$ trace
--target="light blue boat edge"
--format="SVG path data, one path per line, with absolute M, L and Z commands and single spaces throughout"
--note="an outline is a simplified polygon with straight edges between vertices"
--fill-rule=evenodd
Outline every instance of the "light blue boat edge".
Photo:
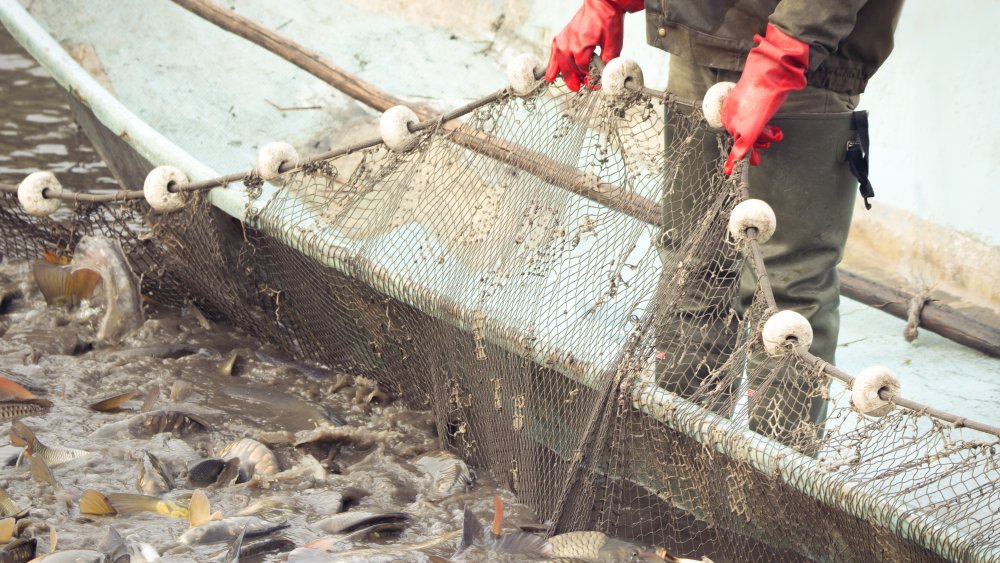
M 155 165 L 172 165 L 178 167 L 193 181 L 203 180 L 218 177 L 218 173 L 170 141 L 131 111 L 101 85 L 66 52 L 16 0 L 0 0 L 0 20 L 16 40 L 41 64 L 62 87 L 87 107 L 103 125 L 121 138 L 141 156 Z M 208 193 L 209 202 L 236 219 L 243 219 L 247 200 L 244 190 L 228 188 L 214 188 Z M 276 191 L 273 186 L 265 185 L 261 197 L 256 203 L 262 206 Z
M 696 405 L 662 389 L 644 389 L 633 397 L 634 405 L 652 418 L 719 452 L 748 462 L 764 473 L 777 476 L 782 482 L 853 516 L 872 521 L 901 537 L 949 559 L 986 562 L 1000 560 L 1000 548 L 973 545 L 955 526 L 945 524 L 909 505 L 888 503 L 874 490 L 830 477 L 814 460 L 769 439 L 736 426 L 733 422 L 707 412 Z M 59 84 L 89 108 L 101 123 L 124 139 L 139 154 L 155 165 L 170 164 L 179 167 L 194 181 L 220 176 L 216 172 L 170 141 L 133 113 L 105 89 L 62 48 L 16 0 L 0 0 L 0 20 L 13 36 L 52 76 Z M 216 188 L 209 192 L 209 202 L 234 218 L 243 220 L 248 201 L 244 190 Z M 331 267 L 342 271 L 344 264 L 335 258 L 315 254 L 301 236 L 293 236 L 289 229 L 278 229 L 272 236 Z M 379 284 L 379 276 L 368 276 L 376 290 L 409 303 L 406 296 L 396 294 L 392 284 Z M 262 209 L 276 193 L 273 186 L 265 185 L 263 193 L 253 204 Z M 441 318 L 468 331 L 472 328 L 469 319 Z M 576 380 L 580 375 L 565 373 Z M 444 311 L 435 311 L 435 316 L 441 316 Z

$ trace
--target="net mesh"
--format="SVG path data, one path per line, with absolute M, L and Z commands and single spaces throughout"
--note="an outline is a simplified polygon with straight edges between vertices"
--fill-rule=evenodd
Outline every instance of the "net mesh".
M 251 196 L 243 222 L 225 215 L 196 192 L 183 211 L 154 215 L 142 201 L 74 205 L 45 220 L 25 215 L 9 193 L 0 200 L 0 249 L 7 256 L 35 259 L 46 249 L 70 253 L 82 235 L 106 235 L 119 240 L 145 294 L 166 305 L 194 303 L 207 314 L 275 343 L 291 355 L 373 378 L 413 406 L 433 408 L 441 441 L 509 487 L 557 531 L 595 529 L 677 553 L 719 561 L 804 560 L 994 560 L 1000 550 L 1000 473 L 996 438 L 961 430 L 921 412 L 899 409 L 881 418 L 864 418 L 850 407 L 850 391 L 827 375 L 822 365 L 793 352 L 771 359 L 761 350 L 760 330 L 771 311 L 763 288 L 740 305 L 737 284 L 748 251 L 725 234 L 729 212 L 742 198 L 738 185 L 719 173 L 725 141 L 704 126 L 698 111 L 671 100 L 637 94 L 618 99 L 551 88 L 535 98 L 504 97 L 475 111 L 460 126 L 441 125 L 424 132 L 416 150 L 399 154 L 380 146 L 312 164 L 278 178 L 274 196 L 260 196 L 259 179 L 248 179 Z M 825 423 L 810 423 L 809 409 L 827 399 L 831 406 Z

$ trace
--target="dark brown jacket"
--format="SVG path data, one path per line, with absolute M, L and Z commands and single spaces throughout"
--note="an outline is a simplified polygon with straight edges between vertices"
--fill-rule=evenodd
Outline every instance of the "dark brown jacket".
M 763 35 L 768 21 L 789 35 L 810 45 L 808 81 L 810 85 L 848 94 L 860 94 L 870 78 L 886 59 L 893 47 L 893 35 L 903 0 L 646 0 L 647 33 L 650 44 L 702 66 L 730 70 L 741 70 L 747 53 L 754 45 L 753 38 L 756 33 Z

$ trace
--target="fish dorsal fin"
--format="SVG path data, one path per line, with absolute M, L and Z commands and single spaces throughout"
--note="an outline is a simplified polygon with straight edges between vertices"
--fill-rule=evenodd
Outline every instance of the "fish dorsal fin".
M 26 446 L 31 443 L 36 439 L 32 430 L 19 420 L 16 420 L 11 423 L 10 436 L 10 441 L 12 445 L 19 446 Z
M 461 541 L 458 548 L 456 555 L 461 553 L 481 539 L 483 535 L 483 529 L 481 524 L 478 519 L 466 505 L 464 511 L 464 515 Z
M 160 395 L 160 388 L 158 384 L 153 384 L 148 390 L 143 404 L 140 411 L 144 413 L 152 411 Z
M 240 559 L 240 553 L 246 530 L 246 526 L 244 526 L 230 547 L 223 559 L 223 563 L 239 563 Z
M 0 543 L 7 543 L 12 538 L 16 528 L 16 518 L 11 517 L 0 520 Z
M 51 485 L 58 492 L 61 488 L 56 481 L 51 470 L 41 457 L 27 454 L 30 464 L 30 472 L 33 479 L 39 483 Z
M 190 522 L 192 528 L 203 525 L 211 520 L 211 509 L 209 501 L 206 494 L 202 490 L 197 490 L 192 494 L 189 508 L 190 512 Z

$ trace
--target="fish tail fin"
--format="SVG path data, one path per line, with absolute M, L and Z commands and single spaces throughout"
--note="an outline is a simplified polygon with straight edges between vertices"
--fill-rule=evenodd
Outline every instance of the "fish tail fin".
M 79 510 L 80 514 L 84 514 L 102 516 L 112 516 L 117 515 L 117 511 L 112 505 L 107 497 L 98 491 L 92 489 L 88 489 L 83 491 L 79 501 Z
M 33 274 L 37 285 L 48 305 L 58 305 L 66 302 L 66 290 L 70 277 L 69 271 L 65 268 L 59 265 L 53 264 L 43 260 L 33 263 Z
M 196 490 L 191 496 L 189 512 L 190 522 L 192 528 L 200 526 L 210 521 L 212 517 L 210 503 L 205 493 L 200 490 Z
M 82 301 L 92 298 L 97 286 L 102 280 L 101 274 L 89 268 L 78 268 L 69 275 L 65 283 L 65 296 L 74 306 L 78 306 Z
M 163 502 L 159 497 L 130 493 L 112 493 L 107 495 L 107 498 L 112 507 L 120 513 L 126 514 L 140 512 L 151 512 L 165 514 L 166 507 Z
M 16 399 L 34 399 L 35 395 L 29 390 L 20 384 L 6 377 L 0 376 L 0 392 L 7 394 Z
M 8 517 L 0 520 L 0 543 L 8 543 L 13 536 L 16 529 L 16 519 L 12 517 Z

